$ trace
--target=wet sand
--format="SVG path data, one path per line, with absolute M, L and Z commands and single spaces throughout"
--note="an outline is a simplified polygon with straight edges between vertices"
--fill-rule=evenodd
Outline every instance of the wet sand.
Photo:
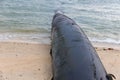
M 51 80 L 52 74 L 51 61 L 51 57 L 49 53 L 50 51 L 50 45 L 37 43 L 30 42 L 12 41 L 3 41 L 5 42 L 0 42 L 0 80 Z M 113 46 L 114 45 L 110 45 L 112 46 L 105 44 L 102 45 L 98 43 L 93 43 L 93 44 L 95 47 L 108 73 L 111 73 L 115 75 L 117 79 L 115 80 L 120 80 L 120 47 L 115 45 Z

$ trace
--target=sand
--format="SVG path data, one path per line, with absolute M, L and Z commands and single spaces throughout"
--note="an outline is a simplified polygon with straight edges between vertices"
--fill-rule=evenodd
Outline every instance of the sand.
M 49 54 L 50 50 L 50 46 L 48 45 L 36 43 L 32 43 L 20 42 L 19 41 L 15 42 L 11 41 L 13 42 L 8 41 L 10 42 L 0 42 L 0 80 L 51 80 L 52 75 L 51 64 L 51 56 Z
M 49 53 L 50 51 L 50 45 L 38 43 L 36 42 L 31 42 L 13 41 L 4 41 L 0 42 L 0 80 L 51 80 L 52 76 L 51 59 L 51 57 Z M 115 75 L 117 79 L 115 80 L 120 80 L 120 47 L 115 45 L 106 45 L 105 47 L 105 44 L 102 45 L 98 43 L 93 43 L 98 53 L 108 73 L 111 73 Z
M 93 45 L 94 45 L 99 56 L 104 66 L 108 73 L 113 74 L 116 78 L 116 80 L 120 80 L 120 45 L 113 44 L 101 43 L 93 43 Z

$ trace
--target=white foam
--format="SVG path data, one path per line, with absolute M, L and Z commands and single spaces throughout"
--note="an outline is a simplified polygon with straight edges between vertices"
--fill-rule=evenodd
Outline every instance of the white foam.
M 56 13 L 63 14 L 63 12 L 59 10 L 56 10 L 55 13 L 58 14 Z
M 120 44 L 120 40 L 116 40 L 108 38 L 106 39 L 100 39 L 94 38 L 90 38 L 91 41 L 96 42 L 102 42 L 109 43 Z

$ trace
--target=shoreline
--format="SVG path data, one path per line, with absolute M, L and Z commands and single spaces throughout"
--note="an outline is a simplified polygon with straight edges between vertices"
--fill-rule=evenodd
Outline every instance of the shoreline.
M 51 42 L 49 38 L 49 40 L 45 40 L 49 42 L 44 43 L 43 41 L 37 40 L 33 41 L 35 40 L 28 40 L 24 39 L 26 40 L 22 39 L 24 40 L 20 39 L 4 39 L 6 40 L 2 39 L 4 40 L 0 40 L 0 42 L 17 42 L 30 43 L 35 43 L 42 44 L 46 44 L 50 45 L 50 41 Z M 111 47 L 119 48 L 120 50 L 120 44 L 112 43 L 104 42 L 90 41 L 93 46 L 98 47 L 106 47 L 107 49 L 108 46 Z M 45 37 L 45 39 L 46 39 L 46 38 Z
M 47 44 L 50 44 L 51 41 L 50 40 L 51 33 L 50 32 L 46 33 L 29 33 L 25 34 L 27 33 L 23 33 L 15 32 L 16 33 L 9 32 L 5 32 L 1 33 L 0 31 L 0 42 L 3 41 L 20 41 L 25 42 L 23 41 L 28 42 L 39 42 Z M 91 42 L 92 43 L 96 43 L 96 44 L 100 43 L 104 44 L 102 43 L 113 45 L 120 45 L 120 40 L 117 40 L 119 41 L 109 38 L 105 40 L 94 39 L 93 37 L 93 39 L 88 37 L 88 38 Z
M 46 44 L 41 42 L 32 41 L 14 40 L 7 40 L 3 41 L 0 41 L 0 77 L 1 75 L 0 79 L 11 80 L 46 80 L 51 80 L 52 76 L 52 62 L 50 54 L 49 55 L 50 49 L 50 44 Z M 120 67 L 119 69 L 120 63 L 120 45 L 104 43 L 100 43 L 92 42 L 92 44 L 95 48 L 105 68 L 107 72 L 115 75 L 117 79 L 115 80 L 119 80 L 120 78 Z
M 120 44 L 111 43 L 101 42 L 91 42 L 94 47 L 107 48 L 119 49 L 118 50 L 120 49 Z

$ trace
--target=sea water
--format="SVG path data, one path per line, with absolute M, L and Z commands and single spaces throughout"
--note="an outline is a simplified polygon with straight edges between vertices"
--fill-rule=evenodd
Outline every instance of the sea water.
M 50 38 L 51 24 L 53 16 L 56 10 L 59 10 L 63 12 L 63 13 L 71 18 L 76 21 L 76 23 L 80 25 L 80 26 L 84 31 L 91 41 L 104 42 L 115 43 L 120 44 L 120 0 L 0 0 L 0 40 L 21 40 L 40 41 L 50 43 Z

